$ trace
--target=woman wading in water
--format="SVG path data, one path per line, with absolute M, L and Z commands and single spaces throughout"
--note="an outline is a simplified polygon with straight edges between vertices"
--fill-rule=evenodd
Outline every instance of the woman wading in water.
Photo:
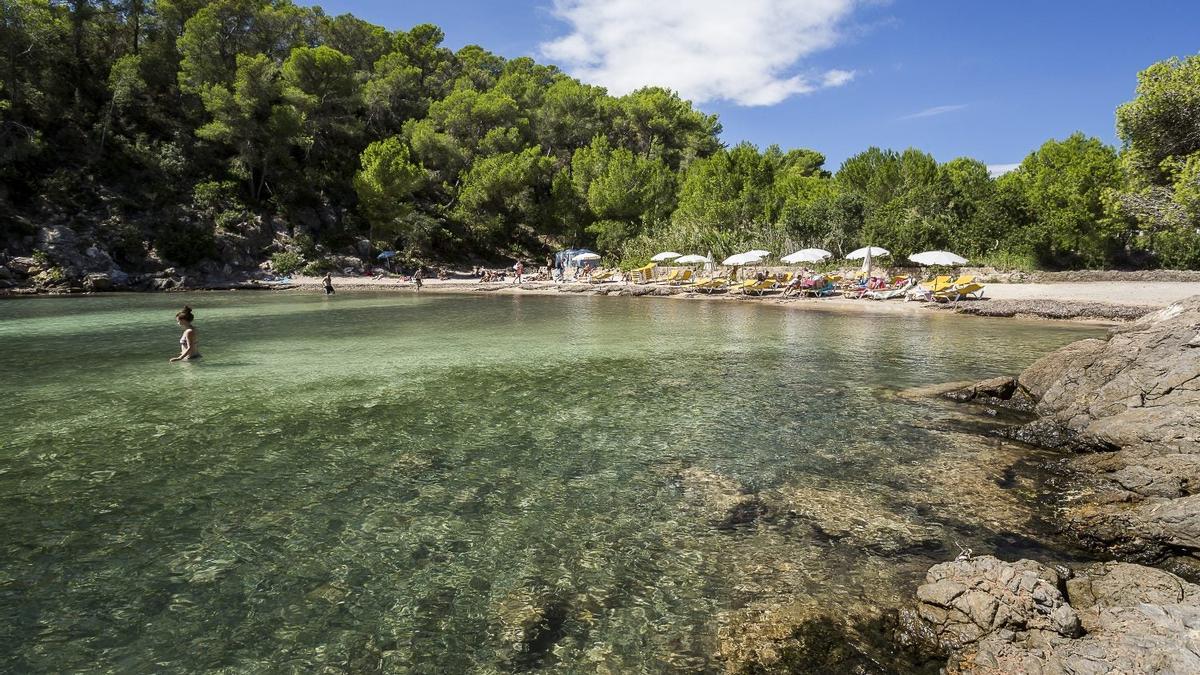
M 192 324 L 194 317 L 191 307 L 185 305 L 183 309 L 177 313 L 176 318 L 178 324 L 184 331 L 179 341 L 181 351 L 180 355 L 169 360 L 171 362 L 200 359 L 202 355 L 198 352 L 197 343 L 197 333 Z

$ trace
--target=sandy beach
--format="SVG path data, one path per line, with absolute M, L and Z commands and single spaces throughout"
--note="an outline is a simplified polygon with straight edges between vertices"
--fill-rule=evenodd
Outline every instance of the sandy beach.
M 689 291 L 685 288 L 651 284 L 639 285 L 620 283 L 589 284 L 534 281 L 517 284 L 506 282 L 482 284 L 472 279 L 426 279 L 420 292 L 552 295 L 564 294 L 627 295 L 763 303 L 806 309 L 903 313 L 938 310 L 986 316 L 1021 316 L 1071 320 L 1114 321 L 1132 320 L 1150 311 L 1200 293 L 1200 282 L 1124 281 L 1103 281 L 1063 283 L 988 283 L 982 300 L 964 300 L 954 304 L 861 300 L 837 296 L 826 298 L 783 298 L 777 293 L 758 297 L 726 292 L 710 294 Z M 334 278 L 335 289 L 340 291 L 389 290 L 416 292 L 414 283 L 398 279 L 376 279 L 356 277 Z M 303 292 L 320 290 L 320 277 L 292 277 L 292 289 Z

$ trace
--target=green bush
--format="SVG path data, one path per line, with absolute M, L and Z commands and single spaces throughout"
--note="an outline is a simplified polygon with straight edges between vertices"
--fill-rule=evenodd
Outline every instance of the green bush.
M 191 265 L 207 258 L 213 258 L 217 255 L 213 228 L 207 224 L 178 223 L 160 230 L 155 241 L 159 254 L 167 260 L 180 265 Z
M 332 272 L 337 270 L 336 265 L 330 259 L 320 259 L 309 263 L 302 268 L 301 274 L 308 276 L 320 276 L 327 272 Z
M 274 253 L 271 257 L 271 266 L 272 270 L 281 275 L 287 275 L 301 269 L 304 264 L 303 258 L 297 253 L 286 251 Z

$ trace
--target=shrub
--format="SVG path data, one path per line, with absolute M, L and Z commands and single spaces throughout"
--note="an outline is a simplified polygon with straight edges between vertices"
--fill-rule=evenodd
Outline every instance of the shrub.
M 297 253 L 288 251 L 274 253 L 271 257 L 271 266 L 272 270 L 281 275 L 288 275 L 300 269 L 304 264 L 303 258 Z
M 158 231 L 155 243 L 159 253 L 166 259 L 179 265 L 190 265 L 205 259 L 217 256 L 213 227 L 202 224 L 178 223 Z
M 309 263 L 302 268 L 301 274 L 308 276 L 320 276 L 327 272 L 337 271 L 336 266 L 333 261 L 326 259 L 320 259 Z

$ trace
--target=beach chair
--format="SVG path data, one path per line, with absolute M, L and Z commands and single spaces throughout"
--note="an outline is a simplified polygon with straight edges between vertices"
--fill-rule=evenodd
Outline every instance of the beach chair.
M 596 284 L 611 280 L 615 273 L 613 270 L 605 270 L 593 273 L 588 280 L 588 283 Z
M 907 277 L 897 277 L 900 281 L 889 288 L 885 289 L 879 289 L 867 292 L 864 297 L 874 300 L 886 300 L 905 297 L 914 284 L 913 280 Z
M 638 284 L 650 283 L 654 281 L 653 275 L 653 271 L 656 266 L 653 262 L 642 267 L 630 271 L 630 282 Z
M 978 284 L 972 283 L 964 286 L 954 286 L 933 294 L 932 300 L 939 302 L 956 302 L 961 299 L 974 297 L 976 299 L 982 299 L 983 296 L 984 286 Z
M 665 277 L 656 280 L 656 283 L 665 283 L 670 284 L 676 281 L 680 274 L 681 270 L 672 270 Z
M 767 291 L 775 289 L 778 283 L 774 278 L 769 278 L 762 281 L 743 288 L 743 293 L 752 293 L 759 296 L 763 295 Z
M 722 277 L 719 277 L 710 279 L 701 285 L 695 286 L 695 290 L 709 294 L 726 289 L 729 283 L 728 280 Z
M 951 277 L 939 275 L 930 281 L 923 282 L 918 286 L 933 293 L 939 292 L 951 287 Z
M 682 285 L 687 283 L 691 280 L 692 276 L 692 270 L 688 269 L 684 269 L 680 274 L 670 285 Z
M 830 277 L 826 277 L 824 285 L 819 284 L 809 287 L 801 289 L 801 294 L 805 297 L 827 297 L 835 294 L 839 291 Z
M 961 275 L 950 282 L 950 286 L 960 287 L 969 285 L 974 283 L 975 279 L 975 275 Z

